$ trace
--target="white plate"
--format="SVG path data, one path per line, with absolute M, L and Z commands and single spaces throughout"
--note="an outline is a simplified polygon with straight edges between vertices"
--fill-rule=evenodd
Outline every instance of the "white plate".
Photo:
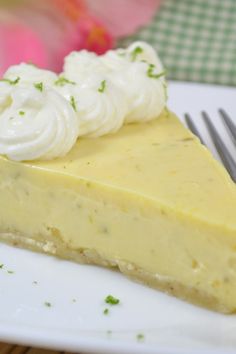
M 231 153 L 235 155 L 236 149 L 229 137 L 229 136 L 222 122 L 218 113 L 218 108 L 224 108 L 226 111 L 236 123 L 236 88 L 231 87 L 217 86 L 188 83 L 177 83 L 171 82 L 169 89 L 169 107 L 183 120 L 184 113 L 189 113 L 194 119 L 207 145 L 210 149 L 215 157 L 219 159 L 218 155 L 201 117 L 201 111 L 205 110 L 210 116 L 212 120 L 221 133 Z
M 4 245 L 0 245 L 0 263 L 5 264 L 0 270 L 0 340 L 69 351 L 88 353 L 104 353 L 167 354 L 220 353 L 224 354 L 236 353 L 236 317 L 219 314 L 196 307 L 131 281 L 119 273 L 93 266 L 80 265 L 46 256 L 12 248 Z M 212 116 L 221 130 L 223 130 L 216 113 L 217 107 L 224 107 L 231 115 L 236 117 L 236 110 L 235 99 L 236 89 L 198 85 L 170 83 L 170 107 L 181 116 L 186 111 L 190 113 L 201 123 L 199 112 L 203 109 L 207 110 Z M 102 314 L 105 307 L 104 299 L 108 293 L 120 298 L 121 304 L 111 307 L 108 315 Z M 144 336 L 144 341 L 138 341 L 136 337 L 141 332 Z M 45 302 L 51 303 L 51 307 L 46 306 Z M 204 137 L 209 140 L 205 130 Z M 13 270 L 13 274 L 6 271 Z

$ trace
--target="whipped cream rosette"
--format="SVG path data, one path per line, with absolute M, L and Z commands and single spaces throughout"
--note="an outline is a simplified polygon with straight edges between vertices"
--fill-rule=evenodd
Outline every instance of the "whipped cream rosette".
M 5 73 L 3 77 L 3 79 L 4 79 L 10 83 L 14 83 L 14 82 L 18 81 L 19 84 L 26 83 L 30 83 L 41 82 L 45 85 L 51 86 L 57 79 L 58 75 L 53 72 L 48 70 L 41 69 L 36 66 L 31 64 L 22 63 L 20 64 L 11 66 Z
M 163 70 L 163 66 L 159 57 L 153 47 L 147 43 L 142 41 L 138 41 L 134 42 L 125 50 L 126 58 L 132 62 L 138 61 L 139 62 L 146 61 L 147 63 L 155 65 L 156 69 L 159 71 Z M 119 48 L 118 51 L 119 53 Z
M 111 71 L 112 80 L 118 85 L 126 97 L 128 104 L 128 111 L 125 119 L 125 123 L 129 123 L 141 121 L 148 121 L 157 118 L 160 114 L 165 106 L 166 102 L 166 83 L 164 77 L 164 71 L 161 62 L 154 49 L 148 44 L 144 42 L 138 41 L 133 43 L 126 49 L 111 50 L 102 56 L 102 61 Z
M 164 72 L 157 69 L 153 64 L 149 64 L 145 62 L 133 62 L 135 63 L 130 63 L 120 72 L 116 72 L 113 79 L 126 97 L 128 104 L 128 111 L 125 119 L 125 123 L 140 122 L 149 121 L 158 117 L 164 108 L 166 103 L 165 83 Z
M 119 124 L 115 124 L 119 121 L 127 123 L 147 121 L 157 118 L 160 114 L 165 106 L 166 102 L 166 86 L 162 64 L 154 49 L 149 44 L 139 41 L 135 42 L 126 49 L 109 50 L 106 54 L 100 56 L 86 51 L 77 52 L 73 52 L 66 57 L 63 76 L 71 81 L 71 85 L 64 85 L 59 89 L 60 93 L 69 99 L 72 93 L 78 102 L 78 116 L 81 123 L 80 135 L 97 136 L 116 131 Z M 96 77 L 106 78 L 107 88 L 103 96 L 97 94 L 98 81 Z M 117 112 L 118 105 L 120 113 L 124 114 L 123 120 Z M 103 125 L 103 129 L 98 129 L 99 123 Z M 110 119 L 106 118 L 110 111 Z M 110 103 L 105 99 L 110 98 Z M 102 123 L 106 122 L 107 127 Z M 115 129 L 110 128 L 114 125 Z M 75 87 L 71 87 L 73 83 Z M 113 125 L 111 123 L 113 119 Z
M 85 79 L 79 84 L 68 83 L 62 86 L 58 85 L 56 90 L 69 101 L 74 102 L 76 112 L 80 125 L 80 129 L 79 136 L 98 137 L 109 133 L 113 133 L 119 130 L 124 123 L 124 119 L 127 113 L 127 105 L 126 98 L 121 91 L 108 76 L 106 76 L 99 74 L 93 74 Z
M 11 104 L 11 96 L 10 94 L 12 90 L 12 86 L 7 82 L 3 81 L 0 81 L 0 115 L 2 111 Z
M 0 153 L 5 155 L 11 159 L 19 161 L 25 160 L 44 159 L 52 159 L 66 154 L 73 146 L 78 136 L 79 126 L 77 117 L 73 108 L 63 97 L 53 90 L 41 86 L 25 85 L 19 85 L 6 92 L 4 100 L 2 99 L 0 106 Z
M 105 54 L 100 56 L 85 50 L 70 53 L 65 59 L 64 72 L 58 75 L 48 70 L 41 69 L 30 64 L 23 63 L 9 67 L 0 83 L 0 153 L 5 155 L 14 160 L 51 159 L 65 155 L 74 145 L 78 137 L 98 137 L 118 131 L 124 123 L 128 123 L 149 121 L 158 117 L 166 105 L 166 84 L 162 65 L 154 49 L 145 42 L 135 42 L 126 49 L 118 49 L 109 51 Z
M 107 74 L 107 67 L 103 63 L 100 56 L 99 56 L 94 53 L 89 52 L 85 50 L 82 50 L 78 52 L 72 52 L 65 57 L 63 71 L 62 76 L 65 77 L 71 81 L 75 82 L 80 83 L 85 79 L 92 75 L 101 74 Z
M 154 65 L 158 71 L 162 71 L 163 69 L 162 63 L 153 47 L 147 43 L 142 41 L 135 41 L 130 46 L 125 49 L 121 48 L 114 50 L 110 50 L 100 57 L 102 62 L 112 71 L 119 71 L 125 69 L 129 63 L 138 62 L 146 62 Z

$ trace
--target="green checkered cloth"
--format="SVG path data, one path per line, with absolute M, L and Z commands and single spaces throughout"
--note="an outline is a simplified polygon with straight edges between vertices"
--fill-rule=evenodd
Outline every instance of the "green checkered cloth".
M 170 79 L 186 81 L 193 81 L 229 85 L 236 85 L 236 0 L 163 0 L 161 7 L 152 22 L 133 36 L 122 40 L 119 45 L 125 46 L 135 40 L 143 40 L 148 42 L 154 46 L 163 62 L 167 70 Z

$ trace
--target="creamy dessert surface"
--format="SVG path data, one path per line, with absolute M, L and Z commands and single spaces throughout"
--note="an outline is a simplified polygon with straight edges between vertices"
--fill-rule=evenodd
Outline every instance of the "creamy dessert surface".
M 49 170 L 72 176 L 77 179 L 81 179 L 111 187 L 118 190 L 123 189 L 155 201 L 166 207 L 177 209 L 181 213 L 185 213 L 194 217 L 199 217 L 203 220 L 236 228 L 236 222 L 234 206 L 236 198 L 236 188 L 222 166 L 214 160 L 206 148 L 200 145 L 197 138 L 184 128 L 177 118 L 170 117 L 171 113 L 166 110 L 158 119 L 146 124 L 132 124 L 124 127 L 114 135 L 110 135 L 96 139 L 80 139 L 73 148 L 65 157 L 48 161 L 34 161 L 32 166 Z
M 57 160 L 19 163 L 0 157 L 0 180 L 1 196 L 0 215 L 1 239 L 9 243 L 79 261 L 83 261 L 117 267 L 148 284 L 157 287 L 193 302 L 224 312 L 233 312 L 236 308 L 236 223 L 234 218 L 236 205 L 235 186 L 224 169 L 199 142 L 178 120 L 173 114 L 166 111 L 155 121 L 143 124 L 125 126 L 113 136 L 105 136 L 98 139 L 80 139 L 68 155 Z

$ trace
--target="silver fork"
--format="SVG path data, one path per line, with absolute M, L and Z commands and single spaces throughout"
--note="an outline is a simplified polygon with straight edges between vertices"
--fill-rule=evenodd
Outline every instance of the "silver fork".
M 223 141 L 219 133 L 216 129 L 209 116 L 204 110 L 201 114 L 204 121 L 212 139 L 222 161 L 229 174 L 234 182 L 236 182 L 236 162 Z M 236 126 L 228 114 L 223 109 L 219 109 L 218 111 L 227 129 L 232 140 L 236 145 Z M 194 121 L 188 113 L 184 114 L 185 120 L 188 127 L 192 132 L 194 134 L 199 137 L 202 144 L 206 145 L 201 135 L 194 122 Z

